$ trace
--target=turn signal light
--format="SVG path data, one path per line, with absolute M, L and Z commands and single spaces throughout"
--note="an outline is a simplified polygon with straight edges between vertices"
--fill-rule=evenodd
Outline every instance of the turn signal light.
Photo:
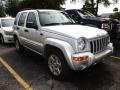
M 89 57 L 87 56 L 82 56 L 78 57 L 73 57 L 73 60 L 78 61 L 84 61 L 88 60 Z

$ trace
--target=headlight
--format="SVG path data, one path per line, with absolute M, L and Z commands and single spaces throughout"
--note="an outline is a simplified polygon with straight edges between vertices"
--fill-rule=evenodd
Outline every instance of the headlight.
M 107 23 L 103 23 L 101 27 L 103 29 L 110 29 L 110 25 Z
M 78 45 L 78 49 L 80 50 L 84 50 L 86 45 L 86 43 L 85 39 L 81 37 L 81 39 L 80 37 L 77 41 Z

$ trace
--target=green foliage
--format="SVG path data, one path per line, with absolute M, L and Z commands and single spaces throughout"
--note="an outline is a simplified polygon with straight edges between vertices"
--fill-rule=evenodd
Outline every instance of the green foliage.
M 83 5 L 83 9 L 85 9 L 91 12 L 97 16 L 99 4 L 102 4 L 107 7 L 108 6 L 112 3 L 110 3 L 111 0 L 85 0 L 85 4 Z M 113 2 L 117 3 L 119 1 L 117 0 L 112 0 Z
M 60 4 L 63 4 L 65 0 L 23 0 L 23 2 L 21 2 L 21 8 L 27 8 L 40 9 L 60 9 Z
M 22 10 L 26 8 L 39 9 L 60 9 L 60 5 L 64 3 L 66 1 L 64 0 L 8 0 L 7 4 L 6 5 L 7 9 L 6 7 L 6 13 L 12 16 L 16 16 L 17 12 L 20 12 L 18 11 Z
M 12 16 L 16 16 L 16 14 L 20 9 L 19 5 L 19 1 L 17 0 L 8 0 L 7 4 L 6 5 L 6 13 Z
M 115 13 L 110 15 L 110 18 L 116 19 L 120 20 L 120 12 L 115 12 Z
M 94 2 L 92 6 L 92 2 L 91 4 L 88 0 L 86 0 L 84 5 L 83 5 L 82 9 L 90 12 L 95 15 L 95 10 L 96 12 L 95 8 L 95 4 Z
M 5 15 L 5 10 L 3 6 L 1 4 L 0 7 L 0 17 L 4 17 Z
M 118 12 L 118 8 L 116 6 L 113 10 L 113 12 Z

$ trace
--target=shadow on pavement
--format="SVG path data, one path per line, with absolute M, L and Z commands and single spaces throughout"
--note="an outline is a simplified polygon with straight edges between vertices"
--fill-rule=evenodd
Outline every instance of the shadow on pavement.
M 115 47 L 114 45 L 114 51 L 113 55 L 116 56 L 120 57 L 120 45 L 116 45 Z
M 114 83 L 113 81 L 113 77 L 110 71 L 108 70 L 107 69 L 105 64 L 104 63 L 100 63 L 87 69 L 83 71 L 79 72 L 76 73 L 70 81 L 71 82 L 81 90 L 103 90 L 104 87 L 104 90 L 109 90 L 106 88 L 109 88 Z
M 6 60 L 8 60 L 9 64 L 13 66 L 13 68 L 15 68 L 17 72 L 19 72 L 25 79 L 26 80 L 30 82 L 32 87 L 35 89 L 33 90 L 38 90 L 42 88 L 42 90 L 51 90 L 49 89 L 58 90 L 110 90 L 109 88 L 113 86 L 115 83 L 114 79 L 116 74 L 117 73 L 113 73 L 116 72 L 113 67 L 109 65 L 109 63 L 100 63 L 85 70 L 77 72 L 74 72 L 70 79 L 62 81 L 58 81 L 53 79 L 52 78 L 49 74 L 48 70 L 47 69 L 46 63 L 44 58 L 39 55 L 32 52 L 28 50 L 25 50 L 23 54 L 16 53 L 15 49 L 14 48 L 10 50 L 10 51 L 3 55 L 1 56 Z M 118 55 L 120 54 L 120 50 L 119 47 L 115 47 L 115 51 L 113 55 Z M 13 47 L 13 43 L 12 45 L 4 45 L 7 47 Z M 118 90 L 116 89 L 110 89 L 113 90 Z M 108 60 L 106 61 L 109 61 L 109 57 Z M 109 62 L 111 63 L 113 62 Z
M 8 47 L 11 48 L 9 47 L 14 47 L 14 44 L 9 43 L 11 44 L 1 44 L 0 42 L 0 48 L 4 48 Z

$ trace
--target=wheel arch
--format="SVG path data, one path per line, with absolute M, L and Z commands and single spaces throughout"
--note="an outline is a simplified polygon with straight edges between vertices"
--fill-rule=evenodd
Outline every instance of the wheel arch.
M 71 56 L 74 51 L 71 45 L 68 43 L 64 41 L 59 40 L 51 38 L 48 39 L 44 41 L 46 41 L 44 47 L 44 56 L 46 59 L 46 56 L 49 52 L 48 53 L 49 49 L 55 50 L 53 49 L 55 49 L 59 50 L 64 56 L 64 57 L 67 62 L 69 67 L 74 70 L 74 66 L 71 59 Z

